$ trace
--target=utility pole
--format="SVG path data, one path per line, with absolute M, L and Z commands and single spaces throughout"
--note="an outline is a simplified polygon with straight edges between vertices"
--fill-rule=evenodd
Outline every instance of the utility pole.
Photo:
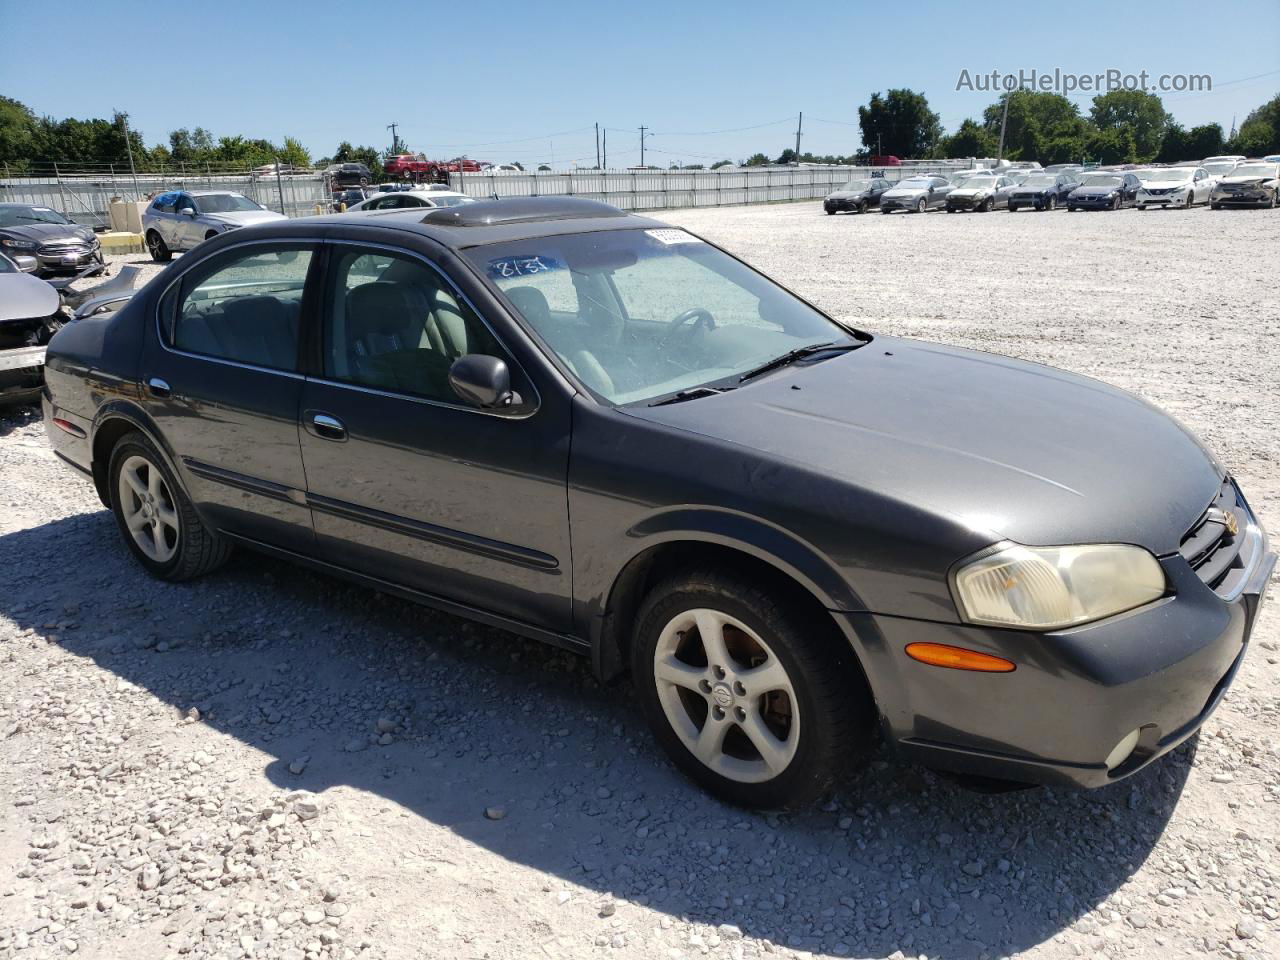
M 639 127 L 640 135 L 640 165 L 643 169 L 645 165 L 645 159 L 644 155 L 645 149 L 645 140 L 647 136 L 652 136 L 653 134 L 645 132 L 650 129 L 643 125 Z
M 394 155 L 398 155 L 401 151 L 397 132 L 398 124 L 393 122 L 387 126 L 387 129 L 391 130 L 393 136 L 392 153 Z
M 797 165 L 799 164 L 801 155 L 800 150 L 803 120 L 803 114 L 801 111 L 799 115 L 798 127 L 796 133 L 796 143 L 795 152 L 796 156 L 795 161 Z
M 603 151 L 602 158 L 603 168 L 607 168 L 607 126 L 603 133 Z
M 127 120 L 127 114 L 120 113 L 131 174 L 135 189 L 135 200 L 141 200 L 138 184 L 136 170 L 132 153 Z
M 1003 160 L 1003 152 L 1005 140 L 1009 102 L 1011 98 L 1010 94 L 1006 93 L 1004 99 L 997 159 L 997 161 Z
M 598 121 L 595 125 L 596 155 L 596 168 L 601 169 L 601 157 L 600 134 Z

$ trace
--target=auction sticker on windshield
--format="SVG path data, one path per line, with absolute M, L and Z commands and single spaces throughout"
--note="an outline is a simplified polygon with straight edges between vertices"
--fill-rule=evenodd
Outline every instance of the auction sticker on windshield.
M 644 231 L 647 236 L 665 245 L 670 245 L 687 243 L 696 244 L 705 243 L 701 239 L 682 230 L 676 229 L 652 229 Z
M 506 279 L 516 277 L 533 275 L 563 268 L 563 265 L 553 258 L 545 256 L 521 256 L 517 257 L 508 257 L 491 260 L 488 265 L 488 271 L 491 277 L 498 279 Z

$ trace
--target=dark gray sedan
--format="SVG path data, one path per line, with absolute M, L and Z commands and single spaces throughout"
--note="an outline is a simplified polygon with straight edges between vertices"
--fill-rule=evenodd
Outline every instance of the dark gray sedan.
M 75 223 L 49 207 L 22 203 L 0 203 L 0 251 L 11 257 L 30 256 L 37 261 L 37 275 L 43 276 L 78 272 L 93 264 L 105 269 L 100 243 L 93 230 Z
M 45 423 L 56 454 L 92 481 L 137 562 L 160 579 L 183 580 L 212 570 L 240 545 L 589 655 L 602 681 L 630 673 L 657 738 L 680 768 L 722 798 L 763 808 L 799 803 L 822 790 L 879 729 L 903 755 L 934 767 L 1014 781 L 1099 786 L 1136 771 L 1193 734 L 1218 704 L 1240 665 L 1274 558 L 1243 495 L 1225 469 L 1180 425 L 1140 399 L 1089 379 L 994 355 L 868 334 L 842 324 L 696 235 L 586 199 L 546 198 L 481 202 L 448 209 L 318 217 L 245 228 L 204 242 L 114 313 L 72 322 L 49 344 Z

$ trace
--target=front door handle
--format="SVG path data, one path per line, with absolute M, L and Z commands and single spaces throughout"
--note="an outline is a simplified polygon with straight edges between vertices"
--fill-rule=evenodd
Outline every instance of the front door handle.
M 171 398 L 172 392 L 170 385 L 163 379 L 156 377 L 152 377 L 146 382 L 147 389 L 151 396 L 158 398 Z
M 331 415 L 316 411 L 309 411 L 306 416 L 306 424 L 309 431 L 318 438 L 340 442 L 347 440 L 347 432 L 343 423 Z

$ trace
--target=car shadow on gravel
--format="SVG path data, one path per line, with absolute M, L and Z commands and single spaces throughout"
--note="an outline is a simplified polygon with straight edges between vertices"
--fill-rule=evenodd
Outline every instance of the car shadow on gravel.
M 7 577 L 0 612 L 31 631 L 16 643 L 56 643 L 173 706 L 172 725 L 194 707 L 206 725 L 271 757 L 262 776 L 283 790 L 352 787 L 386 800 L 505 859 L 543 872 L 556 890 L 563 883 L 651 907 L 678 920 L 736 927 L 745 935 L 824 955 L 887 956 L 895 950 L 957 959 L 1009 954 L 1048 940 L 1111 896 L 1153 851 L 1185 783 L 1195 746 L 1187 746 L 1131 779 L 1096 792 L 1023 791 L 989 796 L 968 792 L 930 773 L 899 764 L 882 750 L 824 803 L 794 814 L 754 814 L 719 804 L 679 777 L 652 744 L 627 687 L 600 687 L 583 659 L 262 557 L 239 553 L 224 570 L 195 583 L 171 586 L 151 579 L 131 560 L 108 513 L 100 510 L 0 536 L 0 561 L 8 569 L 44 572 Z M 404 822 L 406 852 L 416 841 L 412 818 Z

